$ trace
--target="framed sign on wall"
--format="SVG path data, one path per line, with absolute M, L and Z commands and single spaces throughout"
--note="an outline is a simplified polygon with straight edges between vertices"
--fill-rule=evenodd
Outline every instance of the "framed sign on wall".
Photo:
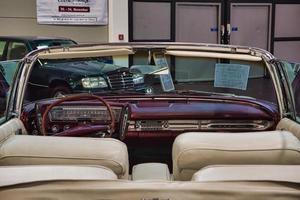
M 39 24 L 48 24 L 81 25 L 108 25 L 108 9 L 107 0 L 51 0 L 53 1 L 45 0 L 37 0 L 37 20 Z

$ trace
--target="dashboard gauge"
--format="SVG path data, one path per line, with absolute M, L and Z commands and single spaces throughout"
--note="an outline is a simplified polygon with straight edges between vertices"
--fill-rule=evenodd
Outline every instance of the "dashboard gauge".
M 70 121 L 74 122 L 83 121 L 91 121 L 89 122 L 98 121 L 105 121 L 110 120 L 110 117 L 106 107 L 102 106 L 57 106 L 52 109 L 49 114 L 49 118 L 51 122 L 60 121 Z M 122 109 L 118 107 L 114 107 L 112 108 L 116 119 L 119 119 L 121 110 Z

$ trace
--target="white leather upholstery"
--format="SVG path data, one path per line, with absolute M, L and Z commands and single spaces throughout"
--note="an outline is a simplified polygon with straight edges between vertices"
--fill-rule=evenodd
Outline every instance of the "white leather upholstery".
M 132 180 L 161 180 L 170 181 L 171 179 L 170 173 L 167 165 L 162 163 L 142 163 L 144 164 L 140 164 L 133 166 L 132 175 Z
M 277 125 L 276 129 L 279 130 L 283 130 L 288 131 L 292 133 L 300 140 L 300 125 L 294 121 L 291 120 L 287 118 L 282 118 L 284 119 L 281 119 L 279 123 Z
M 120 141 L 108 138 L 85 138 L 41 136 L 15 135 L 8 138 L 0 147 L 0 165 L 4 166 L 7 165 L 98 165 L 106 167 L 112 170 L 120 178 L 128 178 L 128 154 L 126 145 Z
M 7 138 L 11 137 L 13 135 L 17 132 L 24 133 L 26 133 L 26 129 L 25 129 L 23 124 L 22 121 L 17 118 L 14 118 L 5 123 L 1 125 L 0 130 L 0 145 L 7 140 Z
M 292 133 L 285 131 L 271 131 L 267 132 L 234 133 L 186 133 L 178 136 L 173 145 L 173 172 L 174 180 L 191 180 L 193 174 L 200 169 L 208 165 L 239 164 L 290 164 L 288 165 L 300 164 L 300 142 Z
M 37 166 L 33 165 L 31 166 L 10 166 L 0 167 L 0 187 L 34 182 L 45 181 L 63 181 L 61 180 L 67 181 L 72 180 L 81 181 L 86 180 L 84 181 L 95 180 L 118 180 L 117 176 L 113 172 L 113 171 L 107 168 L 100 166 L 51 166 L 47 165 Z
M 201 182 L 210 182 L 231 181 L 262 181 L 281 182 L 300 183 L 300 165 L 231 165 L 225 166 L 227 165 L 220 166 L 209 166 L 202 169 L 195 173 L 192 178 L 192 181 Z

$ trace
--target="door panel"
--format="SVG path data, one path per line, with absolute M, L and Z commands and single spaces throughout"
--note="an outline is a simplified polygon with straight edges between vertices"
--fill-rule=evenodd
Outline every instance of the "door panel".
M 212 43 L 218 43 L 220 42 L 221 8 L 221 3 L 176 3 L 176 42 L 191 42 Z
M 287 118 L 282 118 L 284 119 L 281 119 L 276 128 L 278 130 L 284 130 L 288 131 L 292 133 L 300 140 L 300 124 L 297 123 Z
M 2 143 L 9 137 L 17 133 L 26 134 L 27 134 L 23 124 L 19 119 L 15 118 L 13 119 L 12 119 L 0 126 L 0 149 L 2 144 Z
M 291 114 L 289 115 L 294 119 L 296 124 L 300 123 L 300 69 L 300 63 L 293 63 L 286 61 L 280 61 L 279 63 L 278 61 L 278 66 L 281 66 L 283 71 L 282 72 L 283 80 L 286 80 L 286 84 L 287 86 L 285 90 L 286 90 L 286 95 L 288 108 L 287 112 Z M 293 128 L 293 130 L 295 133 L 297 128 Z M 300 130 L 300 124 L 299 125 L 298 129 Z M 298 136 L 300 136 L 300 135 L 297 131 Z
M 230 44 L 250 46 L 257 47 L 268 50 L 270 49 L 270 29 L 271 25 L 270 21 L 271 17 L 271 4 L 250 4 L 232 3 L 230 6 L 230 22 L 231 26 L 230 31 Z

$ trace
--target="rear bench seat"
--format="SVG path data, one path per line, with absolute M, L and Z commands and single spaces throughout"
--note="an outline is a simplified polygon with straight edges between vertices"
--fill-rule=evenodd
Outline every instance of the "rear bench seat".
M 192 178 L 192 181 L 199 182 L 231 182 L 236 181 L 243 182 L 250 181 L 279 182 L 300 183 L 300 165 L 218 165 L 214 166 L 209 166 L 202 169 L 195 173 Z
M 211 165 L 291 165 L 300 165 L 300 142 L 292 133 L 285 131 L 269 131 L 267 132 L 230 133 L 206 133 L 202 132 L 194 133 L 193 132 L 180 135 L 174 141 L 172 154 L 173 160 L 173 172 L 174 180 L 181 180 L 186 181 L 191 180 L 193 174 L 204 167 Z

